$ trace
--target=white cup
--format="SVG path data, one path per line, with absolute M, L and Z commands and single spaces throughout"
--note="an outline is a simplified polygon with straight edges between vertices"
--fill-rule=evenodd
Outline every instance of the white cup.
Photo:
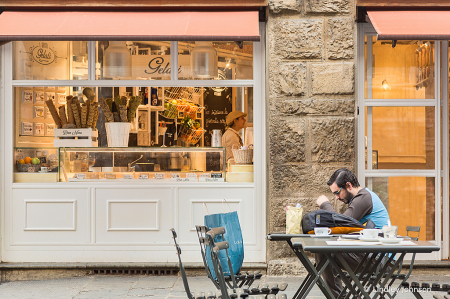
M 331 233 L 331 229 L 330 229 L 326 227 L 318 227 L 314 228 L 315 235 L 321 236 L 326 235 L 330 235 Z
M 379 229 L 364 229 L 359 233 L 364 237 L 362 238 L 369 239 L 373 239 L 378 237 Z
M 48 172 L 48 167 L 41 167 L 41 172 Z

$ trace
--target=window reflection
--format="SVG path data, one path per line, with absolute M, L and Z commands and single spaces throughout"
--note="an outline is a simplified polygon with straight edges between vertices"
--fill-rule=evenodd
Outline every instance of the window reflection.
M 86 80 L 88 77 L 88 42 L 84 41 L 17 41 L 13 43 L 13 80 Z

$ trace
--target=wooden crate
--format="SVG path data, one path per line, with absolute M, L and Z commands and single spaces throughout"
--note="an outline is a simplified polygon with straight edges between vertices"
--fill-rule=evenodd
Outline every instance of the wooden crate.
M 54 140 L 54 147 L 98 147 L 98 131 L 91 128 L 86 128 L 80 129 L 55 129 L 54 132 L 55 139 Z

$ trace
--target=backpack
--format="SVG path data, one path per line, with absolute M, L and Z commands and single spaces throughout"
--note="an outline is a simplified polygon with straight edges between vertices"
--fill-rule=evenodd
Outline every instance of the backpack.
M 331 229 L 331 234 L 345 234 L 359 231 L 365 228 L 375 228 L 375 224 L 369 219 L 365 224 L 362 224 L 357 220 L 353 218 L 336 212 L 332 212 L 320 209 L 315 211 L 307 213 L 303 216 L 302 221 L 302 228 L 304 234 L 314 234 L 314 227 L 327 227 Z

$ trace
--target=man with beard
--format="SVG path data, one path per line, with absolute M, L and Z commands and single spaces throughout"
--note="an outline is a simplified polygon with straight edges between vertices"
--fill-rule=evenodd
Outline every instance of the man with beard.
M 364 224 L 369 219 L 373 221 L 377 228 L 381 229 L 384 225 L 388 225 L 389 217 L 388 212 L 378 196 L 367 188 L 361 188 L 356 176 L 348 169 L 343 168 L 334 172 L 327 184 L 334 196 L 348 206 L 346 210 L 343 214 L 351 217 Z M 325 282 L 329 287 L 336 298 L 342 290 L 342 283 L 341 278 L 333 274 L 332 266 L 328 265 L 322 275 Z M 350 253 L 342 255 L 352 269 L 355 269 L 365 254 Z M 331 212 L 335 212 L 331 204 L 325 195 L 321 195 L 317 200 L 317 204 L 320 208 Z M 317 263 L 326 256 L 320 254 L 316 254 L 316 261 Z M 338 262 L 342 270 L 342 265 Z

